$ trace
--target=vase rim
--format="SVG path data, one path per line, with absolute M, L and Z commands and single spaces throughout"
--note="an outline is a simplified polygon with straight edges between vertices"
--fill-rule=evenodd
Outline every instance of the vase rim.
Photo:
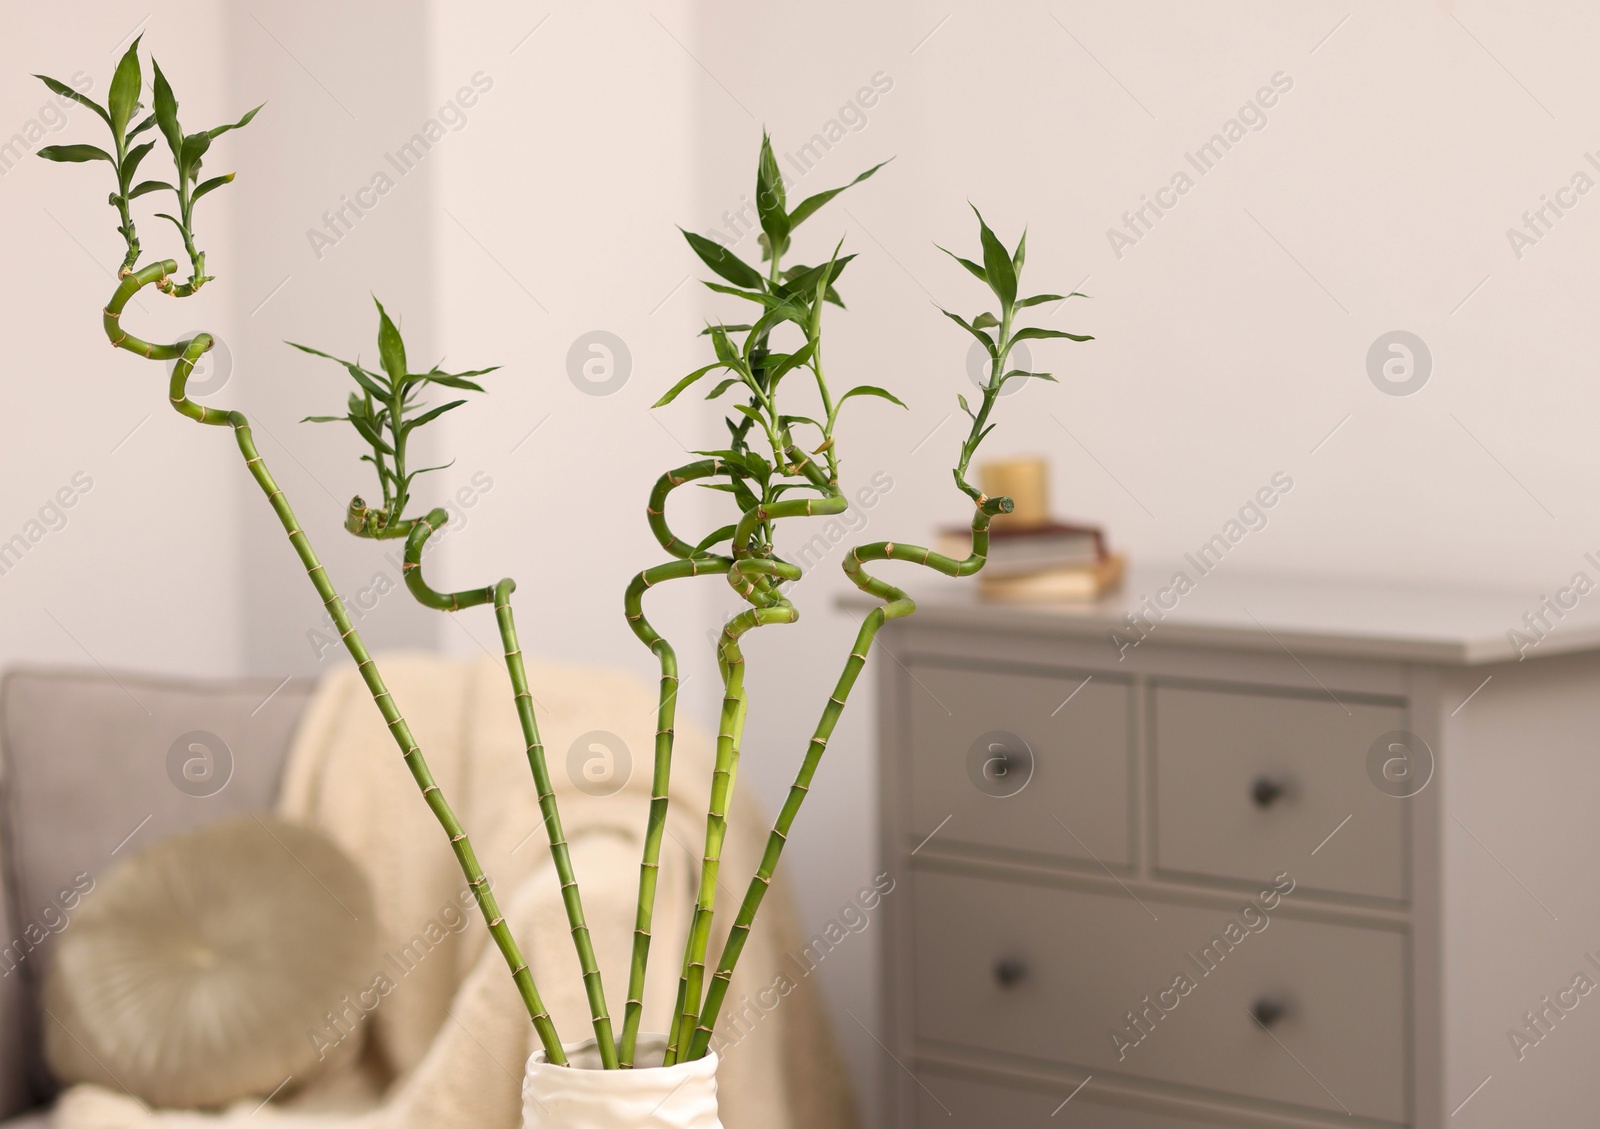
M 561 1045 L 570 1063 L 566 1067 L 549 1064 L 544 1048 L 537 1048 L 527 1062 L 527 1079 L 530 1083 L 537 1075 L 559 1071 L 566 1086 L 594 1085 L 614 1091 L 618 1087 L 655 1089 L 668 1079 L 681 1080 L 715 1077 L 719 1059 L 715 1051 L 708 1051 L 702 1058 L 669 1066 L 637 1066 L 624 1070 L 601 1070 L 597 1049 L 597 1039 L 591 1038 Z M 636 1042 L 636 1059 L 658 1060 L 663 1056 L 669 1040 L 667 1035 L 640 1033 Z

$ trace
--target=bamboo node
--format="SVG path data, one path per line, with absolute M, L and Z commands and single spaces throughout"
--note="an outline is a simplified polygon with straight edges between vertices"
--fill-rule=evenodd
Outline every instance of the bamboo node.
M 498 916 L 488 923 L 488 927 L 492 929 L 502 924 L 504 920 L 503 916 Z
M 453 843 L 463 841 L 466 837 L 464 833 L 459 833 L 450 837 L 450 841 Z

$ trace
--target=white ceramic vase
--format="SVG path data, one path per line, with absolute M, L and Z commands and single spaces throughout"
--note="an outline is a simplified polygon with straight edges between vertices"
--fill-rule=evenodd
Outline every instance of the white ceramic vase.
M 528 1061 L 523 1090 L 523 1129 L 722 1129 L 717 1110 L 715 1074 L 719 1060 L 714 1052 L 699 1060 L 667 1067 L 638 1067 L 628 1070 L 602 1070 L 594 1039 L 563 1046 L 570 1066 L 551 1066 L 541 1048 Z M 636 1062 L 659 1062 L 664 1055 L 666 1036 L 641 1034 L 637 1039 Z

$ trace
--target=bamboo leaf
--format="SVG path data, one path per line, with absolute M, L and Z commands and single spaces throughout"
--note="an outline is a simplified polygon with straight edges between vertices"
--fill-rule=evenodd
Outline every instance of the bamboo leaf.
M 341 359 L 314 348 L 293 342 L 284 342 L 297 349 L 309 354 L 331 360 L 344 367 L 360 388 L 375 400 L 387 401 L 392 393 L 392 389 L 384 385 L 376 374 L 369 373 L 356 363 Z
M 1013 369 L 1003 374 L 1001 379 L 1003 383 L 1013 378 L 1019 377 L 1024 378 L 1031 377 L 1059 383 L 1051 373 L 1034 372 L 1020 369 Z
M 700 541 L 694 548 L 693 553 L 698 554 L 703 552 L 711 546 L 723 541 L 730 540 L 736 530 L 736 526 L 730 524 L 719 528 Z
M 348 420 L 349 416 L 308 416 L 302 418 L 301 422 L 314 422 L 318 423 L 335 422 L 344 422 Z
M 138 50 L 143 35 L 135 38 L 118 63 L 111 81 L 108 97 L 109 124 L 120 148 L 126 127 L 136 110 L 142 85 L 142 78 Z
M 384 400 L 391 394 L 391 390 L 383 385 L 374 375 L 369 373 L 357 364 L 347 363 L 345 367 L 350 375 L 362 389 L 366 393 L 375 399 Z
M 122 184 L 131 183 L 139 165 L 155 145 L 155 141 L 149 141 L 135 147 L 126 153 L 118 173 Z
M 79 163 L 95 160 L 102 160 L 115 165 L 115 160 L 110 154 L 95 146 L 83 144 L 45 146 L 37 151 L 37 156 L 47 160 L 68 163 Z
M 764 288 L 764 280 L 761 274 L 720 245 L 707 238 L 680 228 L 682 233 L 692 248 L 705 264 L 726 280 L 744 288 L 760 290 Z
M 1015 274 L 1019 277 L 1023 267 L 1025 258 L 1025 251 L 1026 237 L 1027 233 L 1025 229 L 1012 256 L 1012 263 Z
M 746 348 L 751 349 L 768 337 L 772 330 L 785 321 L 792 321 L 799 325 L 805 325 L 809 313 L 803 307 L 790 300 L 786 300 L 768 309 L 754 326 L 749 327 L 750 333 L 746 343 Z
M 378 345 L 381 363 L 393 386 L 401 384 L 407 376 L 407 362 L 404 344 L 400 332 L 388 315 L 381 303 L 373 296 L 380 316 L 378 335 Z
M 50 91 L 86 107 L 92 110 L 109 126 L 112 122 L 110 116 L 106 109 L 96 102 L 67 85 L 53 78 L 39 74 L 33 75 L 48 87 Z
M 195 190 L 192 196 L 192 201 L 197 201 L 202 197 L 217 188 L 232 182 L 235 178 L 235 173 L 228 173 L 208 180 L 200 184 Z
M 312 347 L 290 341 L 283 342 L 303 352 L 334 361 L 342 365 L 349 366 L 353 363 L 347 361 Z
M 715 350 L 721 364 L 736 372 L 746 371 L 740 357 L 734 349 L 726 331 L 722 326 L 714 327 L 711 335 Z
M 167 141 L 175 163 L 180 162 L 183 148 L 183 136 L 177 118 L 177 101 L 158 63 L 152 60 L 153 72 L 153 115 L 163 135 Z
M 1011 339 L 1012 343 L 1028 340 L 1051 339 L 1061 338 L 1081 342 L 1093 340 L 1093 336 L 1072 334 L 1064 331 L 1035 327 L 1027 327 L 1016 332 Z
M 706 400 L 712 400 L 718 398 L 730 388 L 736 385 L 741 385 L 745 382 L 739 377 L 730 377 L 718 383 L 705 397 Z
M 651 407 L 661 407 L 672 402 L 678 395 L 704 376 L 709 372 L 724 366 L 719 362 L 695 370 L 682 378 L 659 399 Z
M 789 216 L 790 230 L 797 227 L 824 205 L 849 188 L 869 178 L 894 158 L 890 158 L 873 166 L 860 174 L 847 184 L 837 188 L 818 193 L 802 201 Z
M 206 133 L 202 132 L 185 136 L 182 143 L 178 165 L 181 179 L 192 179 L 210 146 L 211 139 Z
M 832 260 L 828 263 L 813 267 L 797 267 L 784 272 L 785 282 L 777 288 L 777 294 L 787 298 L 799 294 L 809 294 L 816 289 L 819 281 L 825 277 L 830 285 L 837 279 L 844 268 L 856 257 L 853 253 Z
M 861 385 L 850 389 L 839 398 L 838 405 L 842 405 L 846 400 L 857 395 L 874 397 L 887 400 L 903 408 L 907 408 L 906 404 L 897 397 L 883 388 L 875 386 Z
M 455 400 L 432 409 L 413 419 L 403 422 L 400 427 L 400 434 L 404 435 L 415 429 L 433 421 L 447 412 L 465 404 L 466 400 Z
M 807 363 L 815 352 L 816 340 L 810 340 L 803 346 L 791 353 L 778 355 L 777 363 L 768 368 L 769 387 L 774 386 L 781 377 L 798 366 Z
M 421 375 L 426 379 L 436 382 L 442 382 L 444 378 L 469 378 L 481 376 L 500 370 L 503 366 L 496 365 L 476 370 L 468 370 L 458 373 L 443 373 L 436 364 L 428 373 Z
M 780 300 L 763 292 L 747 290 L 713 282 L 709 280 L 702 280 L 702 284 L 713 291 L 736 296 L 765 305 L 769 305 Z
M 958 402 L 965 413 L 970 417 L 975 418 L 974 413 L 963 394 L 958 394 Z
M 759 499 L 742 480 L 735 480 L 732 484 L 732 492 L 736 501 L 743 510 L 747 511 L 755 509 L 760 503 Z
M 983 267 L 972 261 L 954 253 L 943 247 L 936 244 L 936 248 L 944 252 L 964 267 L 972 274 L 987 285 L 988 277 Z
M 157 124 L 154 114 L 150 114 L 128 131 L 125 139 L 130 141 L 135 137 Z
M 176 192 L 176 188 L 172 185 L 163 181 L 147 180 L 135 186 L 128 195 L 130 199 L 138 197 L 153 191 L 164 190 Z
M 1011 256 L 975 207 L 972 207 L 979 220 L 985 273 L 990 286 L 1002 303 L 1002 309 L 1010 308 L 1015 302 L 1017 279 Z
M 386 442 L 377 426 L 372 421 L 353 415 L 348 418 L 357 431 L 369 444 L 382 453 L 393 456 L 394 452 L 392 447 Z
M 215 127 L 205 131 L 208 137 L 213 139 L 230 130 L 241 128 L 248 124 L 265 104 L 263 103 L 249 111 L 240 119 L 236 122 Z
M 1087 296 L 1077 292 L 1068 295 L 1050 294 L 1040 294 L 1019 300 L 1016 304 L 1016 308 L 1025 308 L 1049 302 L 1064 300 L 1069 297 L 1076 296 L 1082 297 Z
M 440 374 L 436 375 L 428 374 L 426 378 L 429 383 L 457 389 L 479 392 L 483 392 L 485 388 L 466 377 L 474 374 Z
M 770 258 L 773 246 L 780 252 L 787 242 L 791 224 L 786 208 L 786 197 L 782 175 L 771 147 L 770 137 L 764 130 L 758 163 L 756 202 L 759 221 L 766 237 L 764 258 Z
M 997 348 L 992 338 L 987 334 L 958 315 L 941 308 L 940 312 L 963 328 L 983 344 L 992 357 L 997 355 Z
M 998 319 L 993 314 L 986 311 L 980 314 L 972 320 L 972 325 L 976 328 L 988 328 L 997 326 L 1000 324 Z

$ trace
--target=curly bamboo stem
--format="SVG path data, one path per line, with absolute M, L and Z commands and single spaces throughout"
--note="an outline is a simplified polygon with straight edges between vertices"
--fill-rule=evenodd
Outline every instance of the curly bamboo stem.
M 264 464 L 244 413 L 201 406 L 186 398 L 186 383 L 196 362 L 212 343 L 211 335 L 199 334 L 188 342 L 159 346 L 129 335 L 120 326 L 120 316 L 133 295 L 146 284 L 161 286 L 177 268 L 176 262 L 165 260 L 124 276 L 103 312 L 103 326 L 112 345 L 153 360 L 177 359 L 169 386 L 169 400 L 180 414 L 207 425 L 231 427 L 248 470 L 266 496 L 357 667 L 428 806 L 449 837 L 459 865 L 479 905 L 491 935 L 507 963 L 550 1062 L 566 1063 L 557 1033 L 463 828 L 434 780 L 421 751 L 284 494 Z
M 978 505 L 972 521 L 972 553 L 960 560 L 921 547 L 887 542 L 856 547 L 841 564 L 856 587 L 887 602 L 865 618 L 845 665 L 816 726 L 797 776 L 769 835 L 761 863 L 750 884 L 707 991 L 705 1002 L 686 1057 L 692 1061 L 706 1054 L 736 966 L 791 831 L 835 727 L 881 626 L 887 621 L 912 614 L 917 606 L 905 591 L 867 573 L 862 565 L 871 560 L 900 560 L 920 564 L 950 576 L 966 576 L 981 570 L 987 558 L 990 516 L 1011 510 L 1010 498 L 986 499 Z
M 733 536 L 734 563 L 729 572 L 729 583 L 755 606 L 732 618 L 724 629 L 718 655 L 724 672 L 725 692 L 719 728 L 717 759 L 708 811 L 706 840 L 695 914 L 686 946 L 676 1010 L 677 1017 L 665 1061 L 670 1066 L 688 1053 L 698 1023 L 721 852 L 726 836 L 726 817 L 731 798 L 748 705 L 743 687 L 744 659 L 738 640 L 745 632 L 770 623 L 793 623 L 799 612 L 774 592 L 775 602 L 762 607 L 764 591 L 757 579 L 770 574 L 798 580 L 799 569 L 769 558 L 749 555 L 755 531 L 762 525 L 786 517 L 828 516 L 842 512 L 849 504 L 835 486 L 827 496 L 762 503 L 744 512 Z
M 619 1056 L 622 1067 L 631 1067 L 642 1014 L 644 985 L 652 934 L 653 909 L 657 890 L 661 842 L 667 813 L 679 681 L 676 654 L 670 643 L 654 629 L 642 611 L 643 594 L 652 587 L 667 580 L 724 573 L 733 565 L 727 557 L 704 557 L 679 560 L 641 571 L 630 584 L 625 595 L 626 619 L 637 637 L 656 655 L 661 670 L 651 800 L 640 871 L 639 889 L 629 986 Z
M 538 727 L 510 601 L 516 583 L 509 577 L 492 586 L 449 593 L 434 590 L 423 580 L 421 559 L 426 541 L 448 521 L 448 512 L 438 507 L 412 523 L 407 538 L 403 568 L 408 589 L 425 606 L 449 612 L 493 602 L 494 608 L 529 762 L 571 932 L 580 963 L 598 1049 L 604 1069 L 616 1069 L 619 1063 L 600 973 L 584 911 Z

